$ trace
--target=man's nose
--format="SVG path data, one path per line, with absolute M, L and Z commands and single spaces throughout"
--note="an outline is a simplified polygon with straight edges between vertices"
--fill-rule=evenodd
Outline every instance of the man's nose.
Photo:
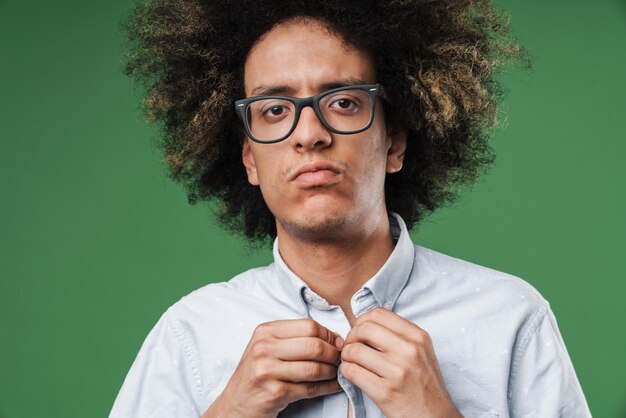
M 302 109 L 299 120 L 295 129 L 292 133 L 290 139 L 293 147 L 300 152 L 313 149 L 328 147 L 332 142 L 331 133 L 325 128 L 312 107 L 308 106 Z

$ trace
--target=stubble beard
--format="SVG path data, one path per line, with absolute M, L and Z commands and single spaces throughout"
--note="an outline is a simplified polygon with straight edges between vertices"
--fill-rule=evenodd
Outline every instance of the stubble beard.
M 285 231 L 292 236 L 300 240 L 319 243 L 324 242 L 336 242 L 350 239 L 348 231 L 353 223 L 352 217 L 348 214 L 342 213 L 336 211 L 330 214 L 315 216 L 311 216 L 306 213 L 304 217 L 287 219 L 277 217 L 276 220 Z

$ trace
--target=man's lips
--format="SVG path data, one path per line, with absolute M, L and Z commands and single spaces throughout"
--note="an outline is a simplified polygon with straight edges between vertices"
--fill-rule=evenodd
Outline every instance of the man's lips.
M 333 183 L 337 180 L 341 172 L 340 168 L 331 163 L 319 161 L 313 163 L 302 165 L 290 178 L 290 182 L 297 185 L 307 187 L 314 187 L 326 185 Z

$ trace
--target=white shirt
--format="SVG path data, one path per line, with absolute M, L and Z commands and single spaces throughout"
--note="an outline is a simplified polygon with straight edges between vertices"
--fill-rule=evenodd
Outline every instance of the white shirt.
M 396 246 L 386 263 L 350 300 L 355 317 L 375 307 L 382 306 L 415 323 L 430 335 L 447 389 L 458 410 L 466 417 L 561 417 L 574 418 L 591 416 L 573 367 L 549 304 L 533 287 L 521 279 L 414 245 L 401 218 L 394 214 L 390 219 Z M 340 307 L 329 305 L 289 269 L 280 256 L 276 240 L 273 253 L 275 262 L 265 267 L 249 270 L 226 282 L 207 285 L 184 297 L 165 312 L 147 337 L 128 374 L 111 411 L 110 418 L 199 417 L 223 390 L 233 373 L 257 324 L 280 319 L 311 318 L 345 338 L 351 326 Z M 385 416 L 369 397 L 339 374 L 338 378 L 344 392 L 292 403 L 278 416 L 346 418 L 350 401 L 356 418 L 376 418 Z

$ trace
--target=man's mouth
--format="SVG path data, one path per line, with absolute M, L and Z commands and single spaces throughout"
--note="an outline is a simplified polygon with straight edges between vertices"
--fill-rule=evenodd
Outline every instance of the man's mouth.
M 340 168 L 329 162 L 318 161 L 313 163 L 302 165 L 290 178 L 290 183 L 306 188 L 313 187 L 318 187 L 333 184 L 338 181 L 341 174 Z

